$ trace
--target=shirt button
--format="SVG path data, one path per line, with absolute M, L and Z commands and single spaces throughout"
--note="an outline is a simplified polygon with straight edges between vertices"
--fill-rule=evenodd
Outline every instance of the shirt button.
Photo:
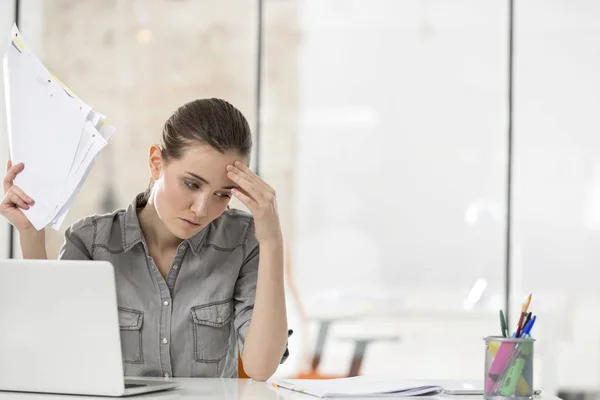
M 169 301 L 167 300 L 166 299 L 163 303 L 164 306 L 168 306 L 169 305 Z
M 162 341 L 163 344 L 167 344 L 168 343 L 168 339 L 167 338 L 163 338 Z
M 176 264 L 175 265 L 174 264 L 172 268 L 175 270 L 176 270 L 180 267 Z
M 164 376 L 165 378 L 169 378 L 169 374 L 167 373 L 165 373 Z
M 216 321 L 219 323 L 222 322 L 222 318 L 221 317 L 217 317 Z
M 183 253 L 185 251 L 186 247 L 186 246 L 187 245 L 184 244 L 180 245 L 180 246 L 178 250 L 179 253 Z

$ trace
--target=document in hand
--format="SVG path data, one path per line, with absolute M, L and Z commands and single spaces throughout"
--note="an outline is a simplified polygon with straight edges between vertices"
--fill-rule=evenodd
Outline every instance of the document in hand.
M 275 386 L 290 390 L 301 392 L 323 398 L 348 397 L 386 397 L 429 396 L 442 393 L 443 387 L 388 377 L 357 376 L 349 378 L 313 380 L 301 379 L 273 379 L 268 381 Z
M 58 230 L 89 172 L 97 155 L 104 148 L 115 129 L 106 123 L 106 117 L 92 109 L 51 73 L 46 68 L 27 46 L 15 24 L 11 31 L 8 48 L 3 58 L 5 98 L 10 156 L 13 165 L 23 161 L 25 168 L 16 178 L 15 183 L 36 202 L 29 209 L 23 211 L 35 228 L 39 230 L 49 225 Z

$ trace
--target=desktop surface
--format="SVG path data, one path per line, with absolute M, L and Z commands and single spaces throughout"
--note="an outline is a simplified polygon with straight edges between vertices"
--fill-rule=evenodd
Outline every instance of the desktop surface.
M 180 388 L 163 392 L 152 393 L 122 398 L 123 399 L 166 400 L 190 399 L 198 400 L 207 399 L 242 400 L 288 400 L 317 399 L 315 397 L 274 387 L 266 382 L 256 382 L 245 379 L 194 378 L 175 378 L 164 380 L 179 382 Z M 97 399 L 99 397 L 65 395 L 43 394 L 31 393 L 0 392 L 0 400 L 74 400 L 78 398 Z M 483 396 L 460 396 L 440 395 L 426 398 L 428 399 L 447 400 L 481 400 Z M 557 396 L 543 394 L 535 399 L 544 400 L 559 400 Z M 138 380 L 150 379 L 156 380 L 156 378 L 134 378 Z M 386 399 L 393 399 L 396 397 L 386 397 Z M 406 399 L 406 397 L 399 397 L 396 399 Z

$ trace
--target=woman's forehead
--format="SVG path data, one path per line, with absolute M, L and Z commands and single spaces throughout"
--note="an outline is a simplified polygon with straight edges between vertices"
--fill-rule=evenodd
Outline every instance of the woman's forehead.
M 236 151 L 230 151 L 222 152 L 214 148 L 207 144 L 199 144 L 190 145 L 184 152 L 180 160 L 190 163 L 207 164 L 222 163 L 231 164 L 237 160 L 242 161 L 243 158 Z
M 170 167 L 180 173 L 185 173 L 192 177 L 198 176 L 210 184 L 216 186 L 227 186 L 231 185 L 231 181 L 227 176 L 227 165 L 233 165 L 236 160 L 244 161 L 239 155 L 233 152 L 222 153 L 207 145 L 203 146 L 198 145 L 190 148 L 185 152 L 180 159 L 173 160 Z

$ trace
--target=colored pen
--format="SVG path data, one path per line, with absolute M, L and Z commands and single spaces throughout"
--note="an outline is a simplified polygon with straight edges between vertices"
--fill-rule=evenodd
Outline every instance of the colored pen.
M 521 330 L 523 326 L 523 322 L 525 317 L 527 313 L 528 308 L 530 304 L 532 296 L 532 294 L 531 293 L 525 301 L 522 307 L 522 312 L 518 322 L 516 333 L 516 337 L 520 337 Z
M 502 310 L 499 311 L 499 312 L 501 327 L 502 336 L 506 338 L 507 336 L 507 326 L 504 314 Z
M 534 324 L 536 320 L 536 316 L 533 316 L 528 325 L 524 328 L 522 334 L 524 335 L 522 336 L 527 335 L 529 336 Z
M 532 311 L 528 312 L 524 322 L 523 321 L 523 326 L 526 326 L 531 319 L 532 315 Z
M 529 329 L 530 323 L 531 322 L 529 322 L 525 324 L 520 334 L 519 338 L 525 338 L 527 335 L 527 330 Z

